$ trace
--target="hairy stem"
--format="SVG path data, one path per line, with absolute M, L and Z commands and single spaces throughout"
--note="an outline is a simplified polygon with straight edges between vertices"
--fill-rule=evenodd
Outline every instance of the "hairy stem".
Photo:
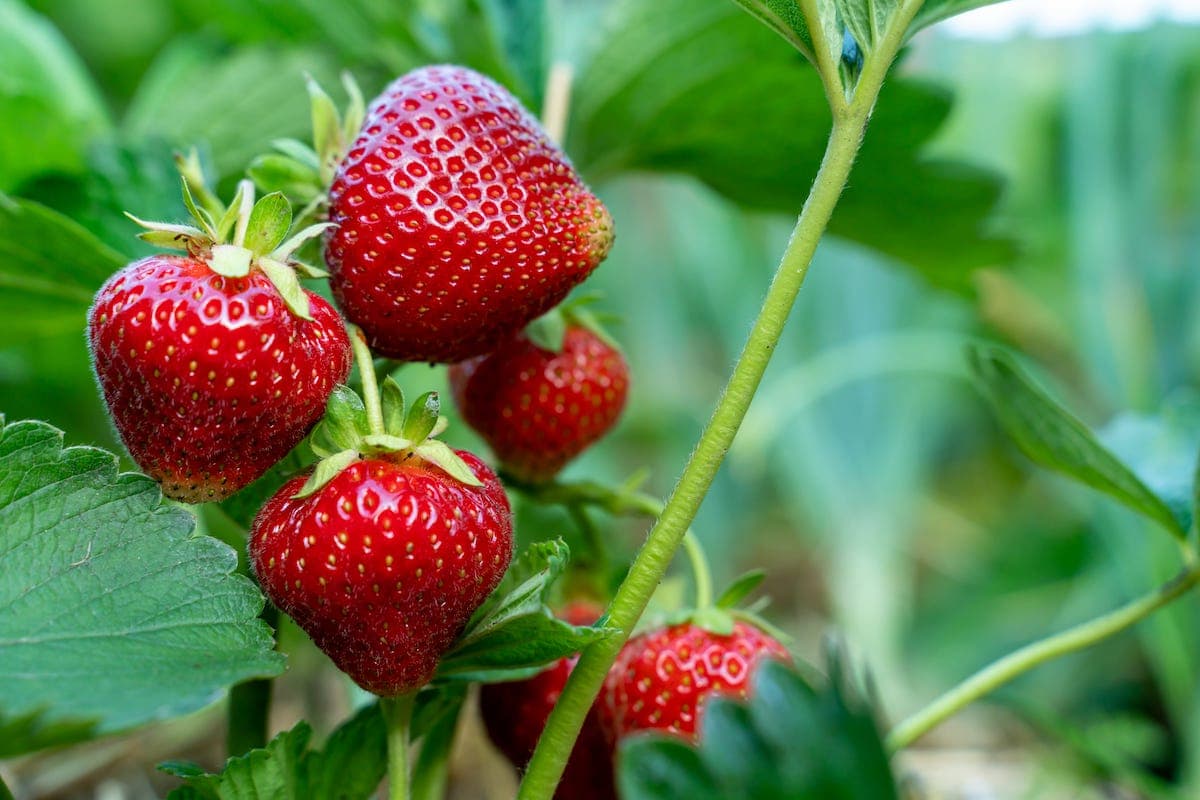
M 347 326 L 356 363 L 359 369 L 362 386 L 362 394 L 371 434 L 385 434 L 380 397 L 373 359 L 363 331 L 356 326 L 349 324 Z
M 878 86 L 870 94 L 871 102 L 850 106 L 852 113 L 835 119 L 823 162 L 747 342 L 713 414 L 669 498 L 609 607 L 609 624 L 622 632 L 595 643 L 584 651 L 550 717 L 519 789 L 518 800 L 550 800 L 584 719 L 610 667 L 664 575 L 733 440 L 761 380 L 807 272 L 808 267 L 851 170 Z
M 236 685 L 230 690 L 227 717 L 227 751 L 230 757 L 243 755 L 253 749 L 264 747 L 269 739 L 269 715 L 274 679 L 259 678 L 246 681 Z M 278 610 L 268 602 L 259 616 L 273 629 L 278 630 Z
M 695 608 L 702 609 L 711 606 L 713 601 L 713 584 L 709 564 L 703 549 L 693 532 L 689 530 L 684 534 L 683 547 L 687 554 L 692 570 L 695 593 Z
M 410 783 L 408 760 L 409 738 L 409 729 L 414 705 L 415 693 L 391 698 L 380 698 L 380 704 L 387 728 L 388 778 L 388 800 L 409 800 Z
M 586 716 L 607 673 L 665 573 L 694 518 L 746 414 L 803 283 L 814 254 L 848 178 L 885 77 L 923 0 L 901 0 L 888 22 L 888 27 L 867 57 L 850 98 L 845 102 L 830 96 L 833 123 L 823 160 L 747 341 L 713 413 L 663 509 L 609 607 L 609 624 L 621 632 L 589 646 L 582 654 L 548 720 L 519 789 L 518 800 L 550 800 Z M 824 59 L 818 70 L 826 82 L 838 81 L 835 59 Z M 809 29 L 820 22 L 810 14 Z
M 1193 566 L 1156 590 L 1105 615 L 1028 645 L 1003 657 L 975 674 L 896 726 L 887 736 L 886 745 L 893 751 L 905 748 L 955 713 L 1021 675 L 1046 662 L 1086 648 L 1130 627 L 1187 592 L 1200 580 L 1200 568 Z

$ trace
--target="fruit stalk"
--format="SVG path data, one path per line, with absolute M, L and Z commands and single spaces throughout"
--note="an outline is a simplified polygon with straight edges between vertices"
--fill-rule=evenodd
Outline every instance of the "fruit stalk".
M 227 719 L 227 733 L 226 748 L 230 757 L 243 755 L 253 749 L 264 747 L 269 740 L 269 716 L 274 680 L 258 678 L 235 685 L 230 691 Z M 268 602 L 260 616 L 276 632 L 279 626 L 278 610 Z
M 874 51 L 865 62 L 853 95 L 848 102 L 832 104 L 833 124 L 822 162 L 751 332 L 712 415 L 664 507 L 609 607 L 609 624 L 621 632 L 595 643 L 584 651 L 550 717 L 521 784 L 517 800 L 550 800 L 585 718 L 607 674 L 671 562 L 695 516 L 747 412 L 805 278 L 813 256 L 849 176 L 882 84 L 911 20 L 922 5 L 922 0 L 903 1 Z
M 359 369 L 362 388 L 362 396 L 367 416 L 368 425 L 372 434 L 380 435 L 385 433 L 378 383 L 375 371 L 374 360 L 362 330 L 354 325 L 348 323 L 347 327 L 355 361 Z
M 409 730 L 415 698 L 415 693 L 380 699 L 380 704 L 387 728 L 388 776 L 388 800 L 409 800 L 409 777 L 408 758 Z
M 896 726 L 886 737 L 887 748 L 893 752 L 907 747 L 945 720 L 967 706 L 1041 664 L 1091 646 L 1130 627 L 1186 593 L 1200 581 L 1200 566 L 1192 566 L 1155 590 L 1109 613 L 1023 647 L 990 664 Z

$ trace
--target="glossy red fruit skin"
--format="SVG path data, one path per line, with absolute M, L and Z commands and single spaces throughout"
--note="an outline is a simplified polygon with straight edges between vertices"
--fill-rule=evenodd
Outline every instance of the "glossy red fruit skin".
M 790 663 L 791 656 L 782 644 L 756 627 L 739 620 L 730 636 L 714 635 L 691 622 L 651 631 L 629 639 L 606 677 L 599 706 L 601 724 L 613 743 L 637 731 L 652 730 L 694 739 L 706 701 L 717 694 L 746 698 L 754 671 L 764 658 L 774 658 Z
M 574 656 L 560 660 L 531 678 L 523 681 L 483 685 L 480 695 L 481 713 L 489 738 L 514 766 L 521 770 L 528 763 L 552 709 L 578 659 Z M 594 706 L 587 716 L 554 796 L 558 800 L 615 800 L 613 753 L 599 722 Z M 604 610 L 595 604 L 580 602 L 568 606 L 557 615 L 575 625 L 592 624 Z
M 536 119 L 503 87 L 483 75 L 462 67 L 433 66 L 417 69 L 394 81 L 370 106 L 360 134 L 337 169 L 330 191 L 330 221 L 338 225 L 327 235 L 325 255 L 335 296 L 346 317 L 364 329 L 376 354 L 407 361 L 453 362 L 484 353 L 557 304 L 603 260 L 612 242 L 611 216 L 580 180 L 565 155 L 546 136 Z
M 294 620 L 330 658 L 362 688 L 384 697 L 408 693 L 430 682 L 439 659 L 464 628 L 472 615 L 499 583 L 511 561 L 513 545 L 511 509 L 496 475 L 473 454 L 457 452 L 484 485 L 471 488 L 424 461 L 356 460 L 315 493 L 303 499 L 294 498 L 308 476 L 300 476 L 285 484 L 262 508 L 251 527 L 249 550 L 252 567 L 267 597 Z
M 628 366 L 622 354 L 590 330 L 576 325 L 567 329 L 561 352 L 556 353 L 539 347 L 522 334 L 512 338 L 494 352 L 452 366 L 448 373 L 453 396 L 464 420 L 486 440 L 507 472 L 520 479 L 536 483 L 552 479 L 567 463 L 613 428 L 626 404 L 630 379 Z
M 214 273 L 201 261 L 186 256 L 158 255 L 134 262 L 111 277 L 98 292 L 88 316 L 88 336 L 94 371 L 118 434 L 141 469 L 161 483 L 165 495 L 191 503 L 220 500 L 259 477 L 297 445 L 323 415 L 329 395 L 350 374 L 351 352 L 344 325 L 333 306 L 308 292 L 313 322 L 292 315 L 275 288 L 258 269 L 243 278 L 227 278 Z

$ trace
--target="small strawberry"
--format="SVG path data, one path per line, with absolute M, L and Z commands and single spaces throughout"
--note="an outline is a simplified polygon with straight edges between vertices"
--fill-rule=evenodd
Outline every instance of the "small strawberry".
M 330 220 L 337 226 L 327 238 L 326 253 L 335 297 L 348 318 L 367 331 L 371 345 L 381 355 L 408 361 L 454 362 L 484 353 L 560 302 L 570 289 L 585 279 L 607 255 L 613 239 L 611 218 L 601 202 L 583 185 L 566 156 L 549 140 L 537 121 L 503 86 L 464 67 L 433 66 L 417 69 L 394 81 L 369 107 L 363 127 L 337 169 L 329 192 Z
M 531 678 L 522 681 L 483 685 L 480 695 L 481 713 L 490 739 L 515 767 L 521 769 L 528 763 L 549 715 L 578 659 L 574 656 L 562 659 Z M 555 795 L 562 800 L 615 800 L 612 749 L 608 743 L 594 708 L 587 716 Z M 574 625 L 588 625 L 596 621 L 604 609 L 591 603 L 578 602 L 567 606 L 558 616 Z
M 690 621 L 640 634 L 627 642 L 606 678 L 599 705 L 600 720 L 607 735 L 615 742 L 636 731 L 652 729 L 694 739 L 706 699 L 716 695 L 747 696 L 751 676 L 763 658 L 775 658 L 790 662 L 791 656 L 781 643 L 755 626 L 739 619 L 728 635 L 714 633 Z
M 331 391 L 349 375 L 350 347 L 341 319 L 329 303 L 300 287 L 294 269 L 316 272 L 292 260 L 292 252 L 327 226 L 312 226 L 283 243 L 291 221 L 290 205 L 279 193 L 253 203 L 253 186 L 244 181 L 232 206 L 225 210 L 206 191 L 207 209 L 197 209 L 185 178 L 185 199 L 200 227 L 138 222 L 150 230 L 141 236 L 154 244 L 186 250 L 186 255 L 154 255 L 126 266 L 99 290 L 89 313 L 89 342 L 95 374 L 118 433 L 138 466 L 161 483 L 165 495 L 191 503 L 220 500 L 256 479 L 297 445 L 322 415 Z
M 253 568 L 268 598 L 302 627 L 318 647 L 363 688 L 382 696 L 407 695 L 432 679 L 438 661 L 501 580 L 511 560 L 513 544 L 511 512 L 506 495 L 495 474 L 476 457 L 430 438 L 444 425 L 433 393 L 420 398 L 405 417 L 400 389 L 390 378 L 385 384 L 381 412 L 366 411 L 353 393 L 340 388 L 331 400 L 329 413 L 312 437 L 313 449 L 325 458 L 311 475 L 298 477 L 283 486 L 259 513 L 251 529 L 249 551 Z M 375 393 L 373 376 L 363 384 L 368 397 Z
M 506 471 L 520 480 L 535 483 L 551 480 L 562 467 L 613 428 L 626 403 L 630 374 L 623 355 L 605 336 L 576 322 L 569 322 L 557 348 L 536 343 L 523 332 L 501 344 L 494 352 L 452 366 L 448 372 L 453 395 L 463 419 L 487 441 Z

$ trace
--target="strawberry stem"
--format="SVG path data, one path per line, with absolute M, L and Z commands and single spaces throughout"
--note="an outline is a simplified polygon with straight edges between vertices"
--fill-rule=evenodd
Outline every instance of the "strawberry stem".
M 608 608 L 609 624 L 620 632 L 590 645 L 583 652 L 545 726 L 520 787 L 517 800 L 551 800 L 583 723 L 607 674 L 670 565 L 733 442 L 775 350 L 821 238 L 826 229 L 851 172 L 876 101 L 892 63 L 903 44 L 909 26 L 924 0 L 900 0 L 887 26 L 864 63 L 848 98 L 843 92 L 837 66 L 823 51 L 818 70 L 826 82 L 833 122 L 823 159 L 749 336 L 723 392 L 673 490 Z M 802 3 L 810 29 L 819 25 L 815 2 Z
M 1151 592 L 1105 615 L 1028 645 L 1001 658 L 973 675 L 897 725 L 886 737 L 886 746 L 893 752 L 907 747 L 952 715 L 1031 669 L 1056 658 L 1084 649 L 1128 628 L 1185 594 L 1200 581 L 1200 566 L 1192 565 L 1170 581 Z
M 711 607 L 713 603 L 713 586 L 710 567 L 702 546 L 690 528 L 684 535 L 683 546 L 691 565 L 695 591 L 695 608 L 704 609 Z
M 408 763 L 409 731 L 415 697 L 414 693 L 388 698 L 380 698 L 380 705 L 387 728 L 388 776 L 388 800 L 408 800 L 410 790 L 409 783 L 410 779 Z
M 359 369 L 362 386 L 362 396 L 367 416 L 368 426 L 371 433 L 377 435 L 384 435 L 386 431 L 384 424 L 379 390 L 374 367 L 374 361 L 364 334 L 357 326 L 348 323 L 347 327 L 356 363 Z

